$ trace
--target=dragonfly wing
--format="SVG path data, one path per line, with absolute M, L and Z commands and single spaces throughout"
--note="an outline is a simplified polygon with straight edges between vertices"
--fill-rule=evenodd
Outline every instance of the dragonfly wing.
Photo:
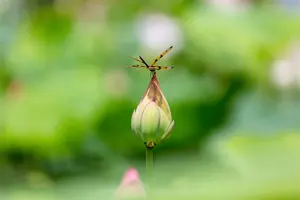
M 146 68 L 146 66 L 140 65 L 133 65 L 129 66 L 125 66 L 128 68 Z
M 171 66 L 152 66 L 150 67 L 156 70 L 169 70 L 175 68 Z
M 152 64 L 150 65 L 152 66 L 166 54 L 174 47 L 172 46 L 167 49 L 156 58 L 154 60 Z
M 141 63 L 143 63 L 140 59 L 129 56 L 130 58 Z

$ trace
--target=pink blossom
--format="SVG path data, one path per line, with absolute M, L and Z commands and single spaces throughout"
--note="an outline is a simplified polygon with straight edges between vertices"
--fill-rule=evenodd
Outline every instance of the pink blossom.
M 146 195 L 144 187 L 142 182 L 140 179 L 138 171 L 134 168 L 129 168 L 125 173 L 122 180 L 120 185 L 115 194 L 115 198 L 116 200 L 125 199 L 145 199 Z

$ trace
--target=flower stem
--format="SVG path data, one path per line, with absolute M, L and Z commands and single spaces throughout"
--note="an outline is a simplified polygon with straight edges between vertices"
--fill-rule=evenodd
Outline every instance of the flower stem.
M 148 184 L 151 184 L 152 177 L 153 165 L 153 147 L 150 147 L 146 146 L 146 166 L 147 180 Z

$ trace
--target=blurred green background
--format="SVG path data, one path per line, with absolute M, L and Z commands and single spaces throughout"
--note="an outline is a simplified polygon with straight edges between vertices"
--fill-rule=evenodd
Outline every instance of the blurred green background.
M 300 81 L 300 2 L 284 0 L 248 1 L 226 0 L 172 0 L 130 1 L 112 0 L 0 0 L 0 200 L 69 199 L 110 199 L 127 168 L 134 165 L 144 178 L 144 158 L 145 148 L 143 142 L 131 132 L 130 124 L 131 116 L 150 80 L 149 72 L 144 69 L 132 69 L 124 67 L 136 63 L 127 56 L 142 56 L 149 62 L 171 45 L 175 47 L 158 63 L 175 67 L 172 71 L 158 71 L 158 79 L 170 106 L 175 125 L 171 138 L 155 147 L 155 199 L 300 199 L 300 99 L 299 95 Z

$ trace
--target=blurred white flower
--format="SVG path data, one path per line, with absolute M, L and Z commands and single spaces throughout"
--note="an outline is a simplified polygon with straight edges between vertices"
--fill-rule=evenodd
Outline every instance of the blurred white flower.
M 210 4 L 214 6 L 223 10 L 236 11 L 241 11 L 247 8 L 248 8 L 249 4 L 250 4 L 250 0 L 207 0 L 208 4 Z
M 272 68 L 272 77 L 273 81 L 278 87 L 283 88 L 291 87 L 296 86 L 300 87 L 300 45 L 296 43 L 293 43 L 293 45 L 288 51 L 286 55 L 283 59 L 280 59 L 276 60 Z
M 278 60 L 274 63 L 272 74 L 273 72 L 273 80 L 277 86 L 278 86 L 283 88 L 288 87 L 294 84 L 296 80 L 296 78 L 292 64 L 287 60 Z
M 166 48 L 170 46 L 175 46 L 174 50 L 177 51 L 182 47 L 182 31 L 178 24 L 177 24 L 175 20 L 168 16 L 160 14 L 152 14 L 146 15 L 142 13 L 142 15 L 138 17 L 136 29 L 139 39 L 142 45 L 151 50 L 156 51 L 161 51 Z

